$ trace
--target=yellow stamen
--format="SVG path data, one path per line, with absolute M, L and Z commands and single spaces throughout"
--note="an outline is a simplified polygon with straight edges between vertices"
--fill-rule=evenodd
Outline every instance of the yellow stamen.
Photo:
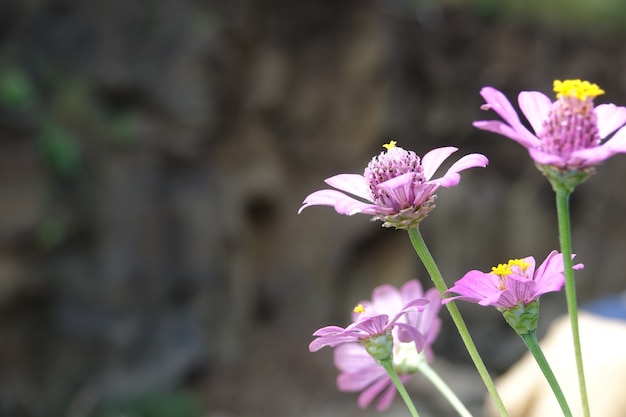
M 492 267 L 492 269 L 491 273 L 496 275 L 503 276 L 509 275 L 511 273 L 511 269 L 509 265 L 507 264 L 500 264 L 496 267 Z
M 558 80 L 554 80 L 553 88 L 557 98 L 566 97 L 574 97 L 580 100 L 584 100 L 601 95 L 605 93 L 597 84 L 593 84 L 579 79 L 567 80 L 562 81 Z
M 388 143 L 383 145 L 384 148 L 388 150 L 390 150 L 396 147 L 397 141 L 393 140 L 392 140 Z
M 524 260 L 520 259 L 513 259 L 509 260 L 507 264 L 500 264 L 496 267 L 492 267 L 491 273 L 503 277 L 512 274 L 512 267 L 516 267 L 520 268 L 524 273 L 530 264 L 530 263 Z
M 365 309 L 362 304 L 358 304 L 354 309 L 354 312 L 357 313 L 364 313 L 365 311 Z

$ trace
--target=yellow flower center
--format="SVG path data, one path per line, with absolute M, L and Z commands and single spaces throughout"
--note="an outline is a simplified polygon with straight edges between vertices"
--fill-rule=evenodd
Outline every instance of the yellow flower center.
M 358 304 L 354 309 L 354 312 L 357 313 L 364 313 L 365 311 L 365 309 L 362 304 Z
M 596 97 L 605 93 L 597 84 L 593 84 L 579 79 L 567 80 L 562 81 L 558 80 L 554 80 L 553 88 L 557 98 L 568 97 L 573 97 L 583 101 L 587 99 Z
M 393 140 L 392 139 L 389 143 L 382 145 L 385 149 L 390 150 L 396 147 L 397 141 Z
M 492 267 L 491 273 L 499 276 L 504 277 L 513 273 L 513 267 L 518 267 L 524 273 L 530 264 L 530 263 L 524 260 L 520 259 L 512 259 L 514 260 L 509 260 L 507 264 L 500 264 L 496 267 Z

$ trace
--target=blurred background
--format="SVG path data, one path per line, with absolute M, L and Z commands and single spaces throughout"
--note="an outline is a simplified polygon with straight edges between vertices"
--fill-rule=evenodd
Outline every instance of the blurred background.
M 359 411 L 354 394 L 336 392 L 331 349 L 308 353 L 311 332 L 327 324 L 347 325 L 352 307 L 382 283 L 400 284 L 413 277 L 431 285 L 404 232 L 384 229 L 364 217 L 340 217 L 330 208 L 313 208 L 296 215 L 302 199 L 335 173 L 359 173 L 390 138 L 421 155 L 434 147 L 454 145 L 460 149 L 451 160 L 472 152 L 484 153 L 491 161 L 488 168 L 466 171 L 458 188 L 440 190 L 436 208 L 420 228 L 449 285 L 470 269 L 488 270 L 492 265 L 531 255 L 542 260 L 558 243 L 553 193 L 522 147 L 507 139 L 472 128 L 472 120 L 496 117 L 480 110 L 479 88 L 489 84 L 503 91 L 515 104 L 519 90 L 540 90 L 551 96 L 552 79 L 582 78 L 599 84 L 607 93 L 595 101 L 626 104 L 626 46 L 623 41 L 626 12 L 619 0 L 588 1 L 318 0 L 135 0 L 1 0 L 0 9 L 0 415 L 10 417 L 180 417 L 375 416 L 377 411 Z M 598 173 L 575 191 L 572 201 L 574 251 L 587 268 L 576 275 L 581 302 L 622 291 L 626 286 L 626 224 L 622 221 L 626 200 L 621 185 L 626 178 L 626 157 L 617 156 L 599 168 Z M 489 369 L 497 376 L 525 351 L 495 310 L 460 305 Z M 484 390 L 445 311 L 444 327 L 436 345 L 437 367 L 472 409 L 480 410 Z M 423 415 L 454 415 L 419 376 L 409 386 Z M 565 309 L 563 293 L 544 297 L 540 332 Z M 389 415 L 407 415 L 398 400 Z

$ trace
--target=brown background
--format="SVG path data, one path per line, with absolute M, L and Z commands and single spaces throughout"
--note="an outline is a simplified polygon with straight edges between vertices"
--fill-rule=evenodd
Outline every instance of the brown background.
M 472 120 L 494 116 L 480 111 L 480 87 L 492 84 L 513 99 L 523 88 L 550 93 L 553 78 L 583 78 L 597 83 L 608 92 L 597 101 L 626 104 L 626 47 L 614 21 L 551 19 L 554 15 L 501 10 L 486 1 L 466 4 L 390 1 L 260 1 L 124 0 L 106 1 L 3 1 L 0 10 L 0 416 L 70 416 L 275 416 L 372 415 L 357 410 L 355 395 L 336 393 L 330 348 L 312 355 L 306 349 L 314 330 L 326 324 L 347 324 L 350 308 L 382 282 L 399 284 L 413 277 L 429 282 L 403 231 L 386 230 L 364 217 L 340 217 L 329 208 L 312 208 L 296 216 L 302 198 L 323 186 L 323 179 L 340 172 L 359 172 L 390 138 L 421 155 L 436 146 L 458 146 L 460 155 L 479 151 L 490 158 L 489 168 L 466 171 L 458 188 L 440 191 L 436 210 L 424 221 L 421 230 L 449 285 L 470 269 L 486 269 L 505 260 L 532 255 L 542 260 L 558 243 L 552 191 L 519 144 L 472 127 Z M 624 157 L 619 156 L 601 166 L 598 173 L 576 191 L 572 201 L 574 250 L 587 268 L 577 276 L 582 301 L 625 289 Z M 462 304 L 470 328 L 494 375 L 506 369 L 524 350 L 495 311 Z M 479 409 L 483 391 L 445 312 L 445 325 L 436 347 L 441 368 L 474 409 Z M 440 401 L 418 377 L 411 390 L 423 409 L 447 415 Z M 544 298 L 541 329 L 565 309 L 562 294 Z

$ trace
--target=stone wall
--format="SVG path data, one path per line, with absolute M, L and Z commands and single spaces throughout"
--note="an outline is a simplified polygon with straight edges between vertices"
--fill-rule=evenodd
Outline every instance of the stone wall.
M 505 19 L 470 8 L 431 6 L 416 13 L 400 1 L 298 2 L 283 0 L 213 2 L 164 0 L 91 2 L 45 0 L 8 3 L 0 9 L 2 49 L 0 53 L 0 308 L 0 414 L 8 416 L 88 416 L 104 404 L 133 398 L 148 392 L 193 391 L 211 416 L 332 415 L 342 403 L 344 415 L 357 415 L 354 396 L 336 393 L 330 352 L 307 353 L 311 332 L 325 323 L 345 324 L 350 308 L 381 282 L 400 283 L 415 276 L 429 284 L 404 232 L 387 230 L 365 218 L 337 216 L 330 208 L 312 208 L 296 216 L 301 200 L 336 172 L 359 172 L 390 138 L 421 155 L 435 146 L 457 145 L 460 154 L 480 152 L 490 157 L 490 167 L 466 172 L 459 187 L 440 191 L 436 210 L 423 222 L 422 231 L 449 284 L 470 269 L 485 269 L 511 258 L 531 255 L 541 258 L 558 245 L 552 192 L 523 149 L 511 141 L 473 128 L 471 121 L 490 116 L 480 111 L 479 88 L 492 84 L 512 98 L 522 89 L 550 91 L 553 78 L 582 78 L 596 82 L 608 92 L 599 101 L 626 103 L 626 81 L 619 70 L 626 59 L 626 50 L 618 34 L 575 32 L 543 27 L 528 21 Z M 619 185 L 626 176 L 624 160 L 618 156 L 604 165 L 572 198 L 574 249 L 587 267 L 578 276 L 582 301 L 626 288 L 625 229 L 621 219 L 626 200 Z M 463 305 L 469 325 L 493 372 L 503 371 L 523 350 L 496 312 Z M 469 361 L 444 312 L 446 326 L 437 345 L 440 358 L 463 369 Z M 543 326 L 564 309 L 562 295 L 545 298 Z

